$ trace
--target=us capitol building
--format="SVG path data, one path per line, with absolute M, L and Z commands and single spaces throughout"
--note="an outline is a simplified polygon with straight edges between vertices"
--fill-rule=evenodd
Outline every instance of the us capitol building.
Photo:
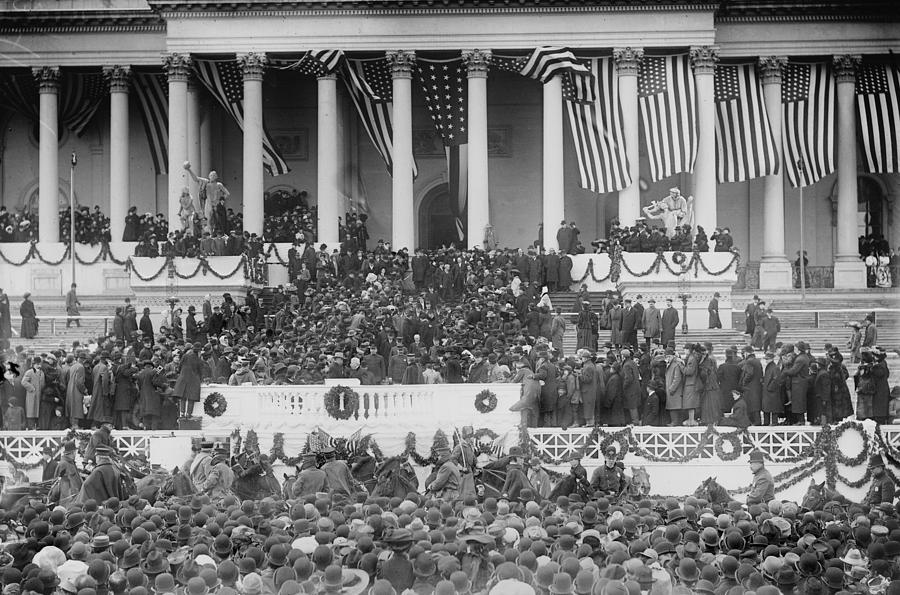
M 694 198 L 695 223 L 707 231 L 728 227 L 744 260 L 759 264 L 761 288 L 787 288 L 800 245 L 800 187 L 803 193 L 803 243 L 812 266 L 833 266 L 835 287 L 865 287 L 865 270 L 858 251 L 858 236 L 883 236 L 892 248 L 900 247 L 900 179 L 897 164 L 898 105 L 895 55 L 900 49 L 900 13 L 892 0 L 817 2 L 752 1 L 415 0 L 219 1 L 183 0 L 9 0 L 0 2 L 2 157 L 0 161 L 0 202 L 7 210 L 37 213 L 41 242 L 58 242 L 58 210 L 70 202 L 69 155 L 77 153 L 76 203 L 99 208 L 111 218 L 113 240 L 120 240 L 128 210 L 166 214 L 175 227 L 182 187 L 196 191 L 183 167 L 188 161 L 201 176 L 214 169 L 231 193 L 226 205 L 244 213 L 245 230 L 262 233 L 264 193 L 306 191 L 318 212 L 318 241 L 334 243 L 345 211 L 367 213 L 370 237 L 391 241 L 394 248 L 433 247 L 456 239 L 460 221 L 468 246 L 481 245 L 489 224 L 501 246 L 525 247 L 537 240 L 542 221 L 545 246 L 553 247 L 560 220 L 577 222 L 583 243 L 606 235 L 612 219 L 629 225 L 674 186 Z M 550 55 L 571 55 L 592 69 L 596 106 L 573 99 L 571 63 L 557 72 L 525 73 L 542 48 Z M 746 110 L 729 119 L 727 102 L 741 103 Z M 601 134 L 592 138 L 583 127 L 591 116 Z

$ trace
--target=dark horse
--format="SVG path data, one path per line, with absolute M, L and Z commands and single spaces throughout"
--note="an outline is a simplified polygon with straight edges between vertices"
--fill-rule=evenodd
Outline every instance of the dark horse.
M 837 507 L 837 509 L 843 511 L 851 502 L 845 497 L 832 488 L 827 487 L 826 482 L 817 485 L 814 480 L 811 480 L 809 487 L 801 503 L 802 508 L 809 510 L 829 510 L 829 512 L 835 512 L 832 508 Z
M 386 459 L 379 464 L 374 472 L 375 486 L 372 492 L 373 497 L 384 496 L 390 498 L 396 497 L 403 498 L 409 493 L 418 491 L 419 483 L 414 470 L 406 459 L 395 455 Z
M 711 503 L 718 504 L 726 504 L 735 500 L 723 486 L 717 483 L 716 477 L 707 477 L 695 491 L 693 495 L 699 499 L 704 499 Z

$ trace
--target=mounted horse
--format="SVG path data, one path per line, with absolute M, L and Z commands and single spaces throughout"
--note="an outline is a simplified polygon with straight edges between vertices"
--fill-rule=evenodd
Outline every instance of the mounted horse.
M 373 497 L 386 497 L 390 498 L 397 497 L 403 498 L 409 493 L 418 491 L 419 483 L 414 470 L 406 458 L 398 456 L 387 458 L 378 465 L 374 472 L 375 485 L 372 493 Z
M 735 501 L 726 488 L 721 485 L 716 481 L 716 477 L 707 477 L 694 492 L 694 497 L 706 500 L 712 504 L 726 504 Z
M 818 484 L 813 480 L 811 480 L 809 487 L 801 502 L 802 508 L 808 510 L 827 510 L 832 513 L 839 512 L 845 512 L 847 507 L 852 503 L 847 498 L 837 492 L 835 489 L 827 487 L 826 482 Z

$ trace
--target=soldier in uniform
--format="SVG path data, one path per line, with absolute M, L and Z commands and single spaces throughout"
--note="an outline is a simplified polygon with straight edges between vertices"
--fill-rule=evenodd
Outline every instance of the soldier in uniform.
M 234 473 L 229 464 L 229 450 L 227 446 L 219 444 L 214 449 L 211 459 L 211 466 L 205 480 L 202 484 L 195 483 L 199 491 L 208 494 L 213 501 L 218 501 L 232 494 L 232 488 L 235 478 Z
M 333 446 L 326 446 L 323 452 L 326 461 L 321 468 L 326 477 L 326 483 L 327 491 L 332 494 L 339 493 L 350 495 L 360 491 L 366 491 L 365 487 L 354 478 L 346 462 L 342 460 L 337 460 L 335 450 Z
M 475 450 L 472 444 L 472 440 L 474 433 L 472 426 L 464 426 L 461 432 L 459 441 L 453 449 L 451 453 L 451 459 L 456 462 L 460 470 L 460 496 L 463 497 L 476 494 L 474 475 L 475 467 Z
M 869 467 L 872 472 L 873 480 L 863 504 L 875 507 L 883 503 L 893 504 L 895 493 L 895 486 L 893 481 L 889 475 L 885 472 L 885 465 L 881 455 L 877 454 L 870 457 L 869 462 Z
M 291 496 L 294 498 L 302 498 L 320 492 L 326 491 L 326 477 L 324 472 L 316 466 L 317 456 L 315 452 L 309 451 L 301 454 L 301 463 L 299 475 L 293 485 Z
M 444 447 L 436 449 L 435 453 L 439 461 L 436 472 L 432 476 L 427 484 L 428 491 L 433 494 L 436 498 L 440 498 L 446 501 L 453 501 L 458 498 L 461 478 L 459 468 L 452 458 L 449 448 Z
M 750 453 L 749 461 L 751 469 L 753 473 L 753 479 L 751 485 L 751 490 L 748 494 L 747 499 L 747 504 L 765 504 L 774 499 L 774 481 L 772 475 L 765 467 L 763 452 L 756 450 Z
M 210 442 L 201 442 L 199 450 L 190 462 L 190 464 L 184 467 L 192 483 L 198 490 L 204 485 L 212 467 L 212 457 L 210 451 L 214 445 Z
M 622 493 L 626 487 L 626 480 L 624 474 L 624 467 L 617 459 L 617 454 L 614 446 L 608 446 L 604 452 L 604 464 L 596 469 L 593 474 L 590 483 L 591 487 L 594 492 L 601 492 L 606 495 L 615 497 Z

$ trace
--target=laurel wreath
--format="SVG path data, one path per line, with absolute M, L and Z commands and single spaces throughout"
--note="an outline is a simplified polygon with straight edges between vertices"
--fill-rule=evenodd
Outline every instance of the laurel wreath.
M 344 420 L 350 419 L 356 413 L 359 408 L 360 396 L 350 388 L 344 386 L 336 385 L 326 393 L 324 398 L 325 408 L 327 412 L 333 419 Z M 343 399 L 343 409 L 340 407 Z
M 687 258 L 683 252 L 677 251 L 672 255 L 672 263 L 679 265 L 683 265 Z
M 209 394 L 204 401 L 204 410 L 205 414 L 211 417 L 218 417 L 224 414 L 227 408 L 227 401 L 223 394 L 218 392 L 214 392 Z
M 477 411 L 484 414 L 492 412 L 496 409 L 498 401 L 496 394 L 489 390 L 485 389 L 476 395 L 474 404 Z
M 723 461 L 732 461 L 737 459 L 742 454 L 743 444 L 741 432 L 734 432 L 730 433 L 723 433 L 717 434 L 714 443 L 714 450 L 717 457 Z M 726 450 L 724 442 L 728 442 L 730 446 L 730 451 Z

